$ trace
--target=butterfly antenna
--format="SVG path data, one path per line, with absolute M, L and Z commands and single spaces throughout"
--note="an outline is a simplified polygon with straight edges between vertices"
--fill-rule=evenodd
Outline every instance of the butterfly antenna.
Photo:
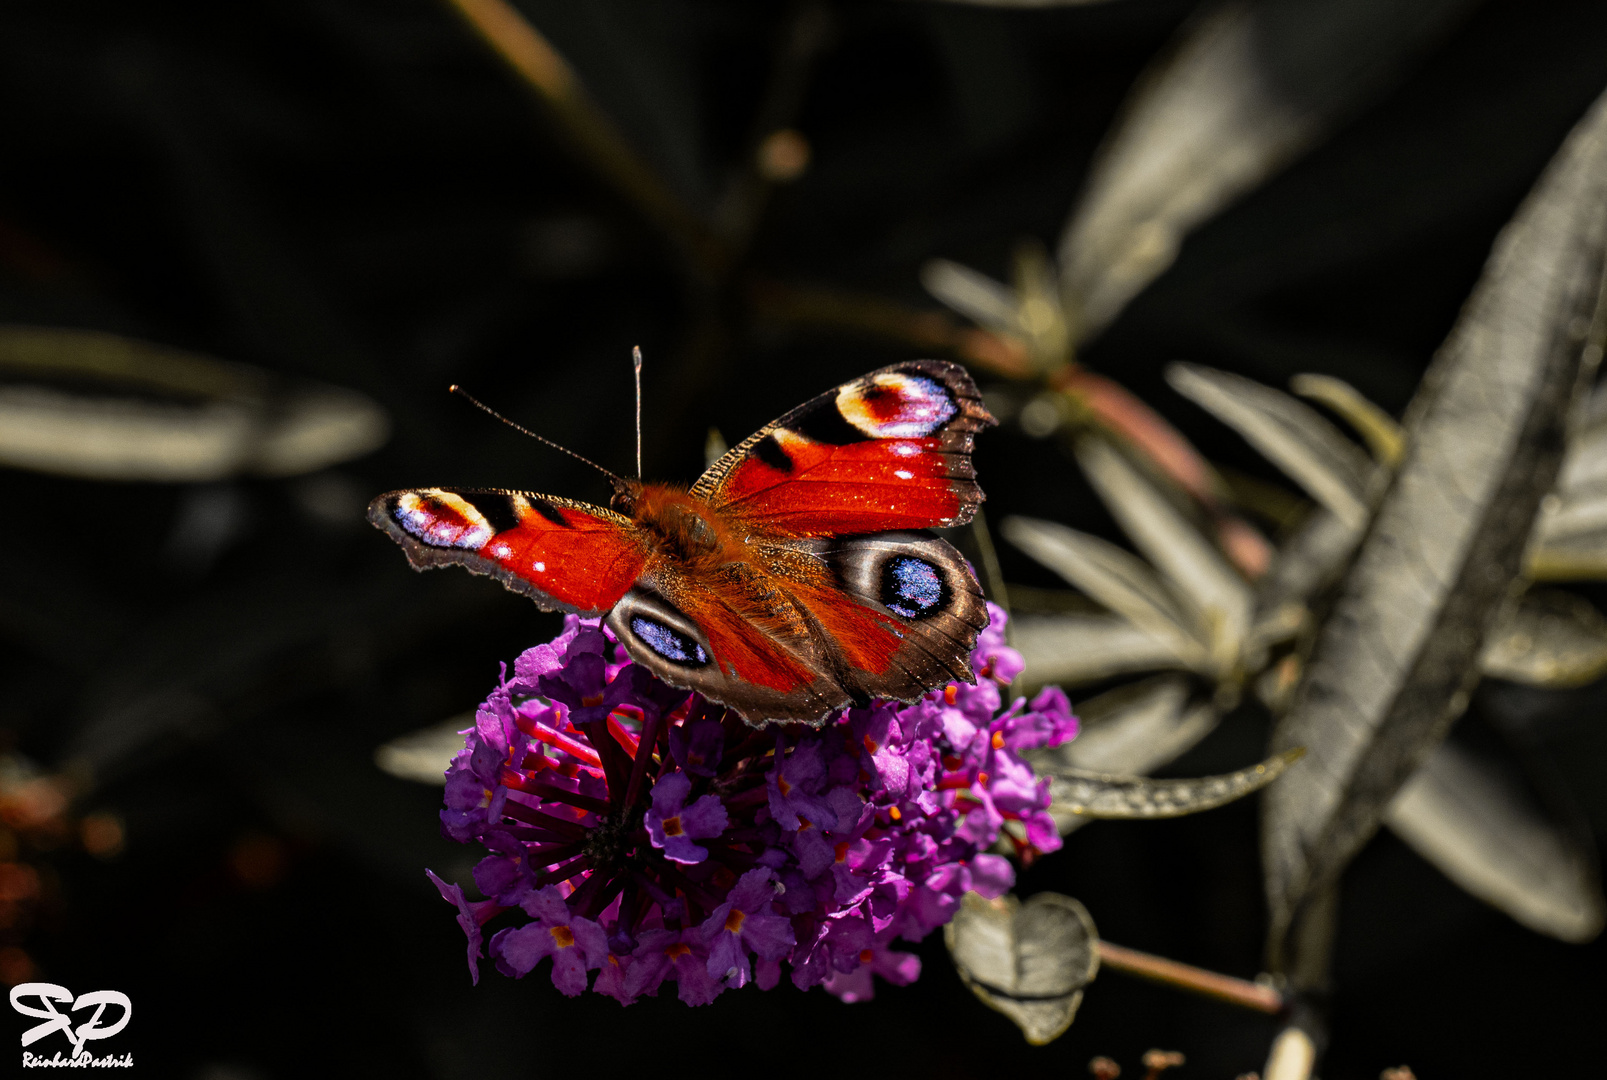
M 641 349 L 636 345 L 633 349 L 633 361 L 635 384 L 636 414 L 636 459 L 638 480 L 642 480 L 642 429 L 641 425 L 642 405 L 641 376 L 643 361 Z
M 612 480 L 620 479 L 609 470 L 581 455 L 510 420 L 475 398 L 457 385 L 453 383 L 449 388 L 449 392 L 461 396 L 481 410 L 518 431 L 570 456 L 596 469 Z

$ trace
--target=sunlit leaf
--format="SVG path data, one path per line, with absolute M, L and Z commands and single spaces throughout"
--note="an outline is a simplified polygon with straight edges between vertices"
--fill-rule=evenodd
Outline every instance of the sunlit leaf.
M 1000 529 L 1006 539 L 1133 624 L 1169 644 L 1191 669 L 1208 670 L 1211 659 L 1208 632 L 1199 613 L 1187 609 L 1146 564 L 1131 554 L 1103 540 L 1056 523 L 1012 516 L 1003 522 Z
M 1273 786 L 1266 795 L 1263 838 L 1274 962 L 1282 963 L 1285 934 L 1307 896 L 1328 886 L 1376 829 L 1386 806 L 1466 707 L 1487 627 L 1516 584 L 1538 503 L 1557 477 L 1565 419 L 1577 384 L 1600 286 L 1607 229 L 1607 102 L 1600 99 L 1568 139 L 1497 243 L 1482 278 L 1407 413 L 1409 452 L 1345 581 L 1337 607 L 1319 635 L 1307 676 L 1289 712 L 1274 729 L 1274 749 L 1305 745 L 1311 753 L 1286 783 Z
M 1242 377 L 1190 364 L 1175 363 L 1167 367 L 1168 382 L 1177 390 L 1230 426 L 1307 491 L 1315 499 L 1353 528 L 1360 528 L 1367 519 L 1367 489 L 1374 467 L 1365 454 L 1321 415 L 1292 396 Z
M 447 721 L 400 736 L 376 748 L 374 756 L 376 766 L 382 771 L 401 779 L 440 786 L 445 782 L 444 774 L 453 757 L 463 750 L 465 743 L 464 731 L 476 722 L 472 713 L 464 713 Z
M 1045 769 L 1051 776 L 1051 798 L 1060 813 L 1103 819 L 1149 819 L 1182 816 L 1216 808 L 1265 787 L 1280 776 L 1304 753 L 1297 748 L 1232 773 L 1200 778 L 1156 779 L 1140 776 L 1109 774 L 1064 768 Z
M 946 259 L 932 259 L 923 265 L 920 274 L 921 282 L 928 292 L 951 308 L 991 331 L 1018 333 L 1016 297 L 1009 287 L 968 267 Z
M 1392 830 L 1467 892 L 1495 906 L 1529 928 L 1569 942 L 1586 942 L 1600 934 L 1607 908 L 1590 856 L 1547 819 L 1503 764 L 1478 758 L 1453 742 L 1442 743 L 1389 804 L 1385 819 Z
M 1087 477 L 1131 540 L 1170 581 L 1175 592 L 1186 595 L 1211 626 L 1215 651 L 1236 655 L 1249 625 L 1252 591 L 1206 538 L 1146 479 L 1103 439 L 1088 437 L 1078 442 L 1077 457 Z
M 1384 0 L 1315 0 L 1297 4 L 1267 1 L 1223 6 L 1189 25 L 1179 46 L 1140 82 L 1094 168 L 1084 194 L 1061 238 L 1059 257 L 1066 308 L 1082 339 L 1093 335 L 1114 319 L 1127 302 L 1173 262 L 1185 235 L 1314 145 L 1338 118 L 1386 89 L 1406 68 L 1410 60 L 1477 0 L 1431 0 L 1407 5 Z
M 1097 929 L 1085 908 L 1073 898 L 1048 892 L 1036 894 L 1023 903 L 1011 895 L 992 900 L 967 892 L 954 917 L 945 928 L 945 940 L 962 981 L 987 1005 L 1016 1022 L 1031 1045 L 1045 1045 L 1064 1033 L 1072 1023 L 1086 987 L 1099 970 Z
M 1221 713 L 1210 701 L 1189 702 L 1190 679 L 1176 675 L 1164 675 L 1111 690 L 1076 706 L 1083 727 L 1077 738 L 1057 747 L 1025 751 L 1023 755 L 1040 775 L 1066 770 L 1108 774 L 1144 775 L 1175 760 L 1215 729 Z M 1053 802 L 1049 810 L 1062 834 L 1068 833 L 1094 820 Z
M 1053 684 L 1074 686 L 1129 672 L 1150 671 L 1180 666 L 1183 661 L 1169 644 L 1116 615 L 1061 615 L 1016 615 L 1010 624 L 1012 645 L 1021 653 L 1026 666 L 1022 678 L 1035 685 Z
M 1270 618 L 1283 619 L 1282 612 L 1290 607 L 1300 607 L 1333 581 L 1354 551 L 1362 536 L 1362 528 L 1345 521 L 1325 508 L 1319 507 L 1279 547 L 1265 575 L 1256 584 L 1256 625 Z
M 1528 592 L 1519 603 L 1506 610 L 1488 634 L 1480 663 L 1484 675 L 1537 686 L 1572 687 L 1587 684 L 1607 673 L 1607 620 L 1584 598 L 1554 589 Z
M 1398 464 L 1405 451 L 1404 433 L 1396 420 L 1346 382 L 1332 376 L 1317 374 L 1297 374 L 1290 379 L 1291 389 L 1300 396 L 1323 403 L 1336 412 L 1361 436 L 1378 462 L 1392 468 Z
M 1076 769 L 1110 773 L 1144 774 L 1167 763 L 1189 748 L 1214 727 L 1215 716 L 1202 723 L 1196 710 L 1188 708 L 1190 679 L 1177 675 L 1164 675 L 1113 689 L 1078 704 L 1076 711 L 1083 725 L 1078 737 L 1055 748 L 1028 751 L 1036 767 Z
M 215 480 L 244 473 L 281 477 L 314 471 L 371 451 L 388 439 L 389 420 L 378 404 L 355 392 L 312 383 L 287 384 L 257 369 L 100 332 L 46 328 L 0 327 L 0 464 L 57 474 L 107 480 L 190 482 Z
M 1607 576 L 1607 482 L 1597 481 L 1563 488 L 1544 501 L 1534 529 L 1534 534 L 1527 557 L 1527 573 L 1536 580 L 1596 579 Z

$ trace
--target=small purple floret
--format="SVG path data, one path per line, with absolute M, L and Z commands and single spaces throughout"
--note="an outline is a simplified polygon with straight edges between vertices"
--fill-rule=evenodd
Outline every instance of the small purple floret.
M 691 864 L 703 862 L 708 856 L 708 849 L 695 844 L 694 840 L 718 837 L 728 825 L 728 813 L 717 795 L 704 795 L 688 807 L 686 801 L 692 786 L 690 779 L 683 773 L 677 771 L 661 777 L 652 789 L 652 804 L 645 814 L 645 823 L 652 845 L 664 851 L 666 858 L 678 863 Z

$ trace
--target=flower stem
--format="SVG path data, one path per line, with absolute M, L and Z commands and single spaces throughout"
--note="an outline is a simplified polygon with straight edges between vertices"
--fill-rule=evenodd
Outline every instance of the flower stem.
M 1100 940 L 1097 947 L 1101 965 L 1263 1013 L 1276 1014 L 1283 1010 L 1285 1003 L 1283 995 L 1273 987 L 1209 971 Z

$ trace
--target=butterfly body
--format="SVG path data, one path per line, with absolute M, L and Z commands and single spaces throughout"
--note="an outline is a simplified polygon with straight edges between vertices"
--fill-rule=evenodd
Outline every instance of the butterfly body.
M 822 721 L 833 709 L 882 697 L 910 700 L 945 681 L 974 681 L 967 657 L 988 617 L 979 587 L 962 557 L 946 542 L 919 530 L 968 522 L 982 497 L 969 462 L 973 433 L 992 422 L 963 368 L 938 361 L 918 361 L 873 372 L 793 410 L 726 454 L 692 488 L 615 478 L 612 510 L 531 493 L 432 488 L 387 493 L 370 504 L 369 519 L 399 542 L 417 569 L 456 564 L 496 578 L 546 608 L 602 615 L 633 657 L 667 681 L 728 704 L 757 725 L 769 720 Z

